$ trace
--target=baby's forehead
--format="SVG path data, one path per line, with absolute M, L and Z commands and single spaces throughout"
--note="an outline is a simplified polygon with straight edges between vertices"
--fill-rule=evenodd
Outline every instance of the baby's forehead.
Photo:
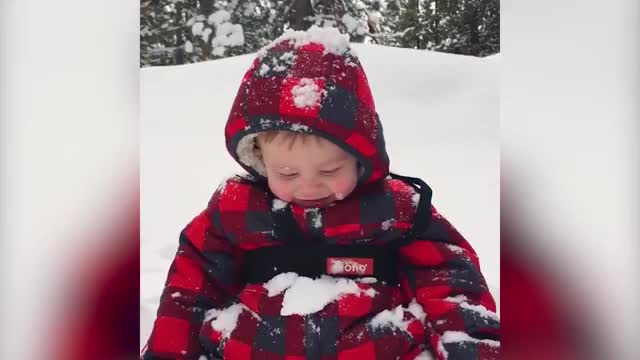
M 267 138 L 261 140 L 258 136 L 258 147 L 266 149 L 267 151 L 272 150 L 283 152 L 310 151 L 314 153 L 323 154 L 330 156 L 338 156 L 343 157 L 348 155 L 345 151 L 335 144 L 321 137 L 310 135 L 304 135 L 296 136 L 296 134 L 292 134 L 290 135 L 276 135 L 275 137 Z
M 341 163 L 350 158 L 347 153 L 332 152 L 326 151 L 327 152 L 318 151 L 311 157 L 298 156 L 298 154 L 294 152 L 286 152 L 272 158 L 271 163 L 276 166 L 285 167 L 293 167 L 301 165 L 314 166 L 323 166 Z
M 313 134 L 289 131 L 281 130 L 277 130 L 273 131 L 269 131 L 258 133 L 256 137 L 258 144 L 270 144 L 274 143 L 281 144 L 286 144 L 291 147 L 299 142 L 304 144 L 309 141 L 312 141 L 318 143 L 322 143 L 328 141 L 320 137 Z
M 269 167 L 288 167 L 292 168 L 311 167 L 328 167 L 335 165 L 353 158 L 355 160 L 353 156 L 336 144 L 324 138 L 310 134 L 283 133 L 285 134 L 271 134 L 270 138 L 265 138 L 259 141 L 258 147 L 262 150 L 262 157 Z

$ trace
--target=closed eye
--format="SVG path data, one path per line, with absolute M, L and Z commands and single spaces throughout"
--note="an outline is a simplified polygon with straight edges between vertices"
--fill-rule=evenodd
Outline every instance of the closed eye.
M 297 173 L 285 174 L 279 173 L 278 175 L 282 178 L 287 179 L 291 179 L 295 178 L 298 174 Z
M 342 168 L 340 167 L 330 170 L 326 170 L 320 171 L 321 174 L 326 175 L 331 175 L 336 173 Z

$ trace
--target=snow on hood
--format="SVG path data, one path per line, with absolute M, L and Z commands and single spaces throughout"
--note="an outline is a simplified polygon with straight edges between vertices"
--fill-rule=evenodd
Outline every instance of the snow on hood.
M 256 156 L 254 147 L 256 134 L 270 130 L 281 130 L 318 135 L 331 141 L 358 159 L 361 168 L 360 183 L 370 183 L 386 177 L 389 170 L 389 161 L 385 145 L 382 126 L 376 111 L 369 84 L 361 64 L 349 45 L 349 37 L 334 28 L 319 28 L 315 26 L 306 31 L 288 31 L 261 50 L 242 80 L 225 127 L 227 149 L 236 161 L 251 174 L 258 177 L 265 177 L 264 163 Z

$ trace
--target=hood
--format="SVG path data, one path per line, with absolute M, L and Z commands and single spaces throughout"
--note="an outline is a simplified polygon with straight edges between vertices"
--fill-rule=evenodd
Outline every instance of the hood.
M 257 57 L 243 78 L 233 104 L 225 129 L 226 146 L 231 155 L 242 167 L 254 176 L 264 178 L 265 170 L 262 162 L 254 153 L 254 138 L 260 132 L 272 130 L 283 130 L 317 135 L 329 140 L 357 158 L 361 170 L 359 184 L 371 183 L 386 177 L 389 171 L 389 160 L 385 147 L 382 127 L 374 103 L 366 76 L 358 59 L 349 45 L 349 37 L 334 28 L 319 28 L 315 26 L 306 31 L 288 31 L 257 53 Z

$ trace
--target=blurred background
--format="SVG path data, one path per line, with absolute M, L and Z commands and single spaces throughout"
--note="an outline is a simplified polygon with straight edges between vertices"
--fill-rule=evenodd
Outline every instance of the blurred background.
M 321 27 L 335 27 L 348 34 L 352 42 L 418 49 L 483 57 L 500 52 L 500 0 L 230 0 L 142 0 L 140 4 L 140 66 L 177 65 L 251 53 L 255 52 L 279 36 L 287 29 L 305 30 L 314 25 Z

